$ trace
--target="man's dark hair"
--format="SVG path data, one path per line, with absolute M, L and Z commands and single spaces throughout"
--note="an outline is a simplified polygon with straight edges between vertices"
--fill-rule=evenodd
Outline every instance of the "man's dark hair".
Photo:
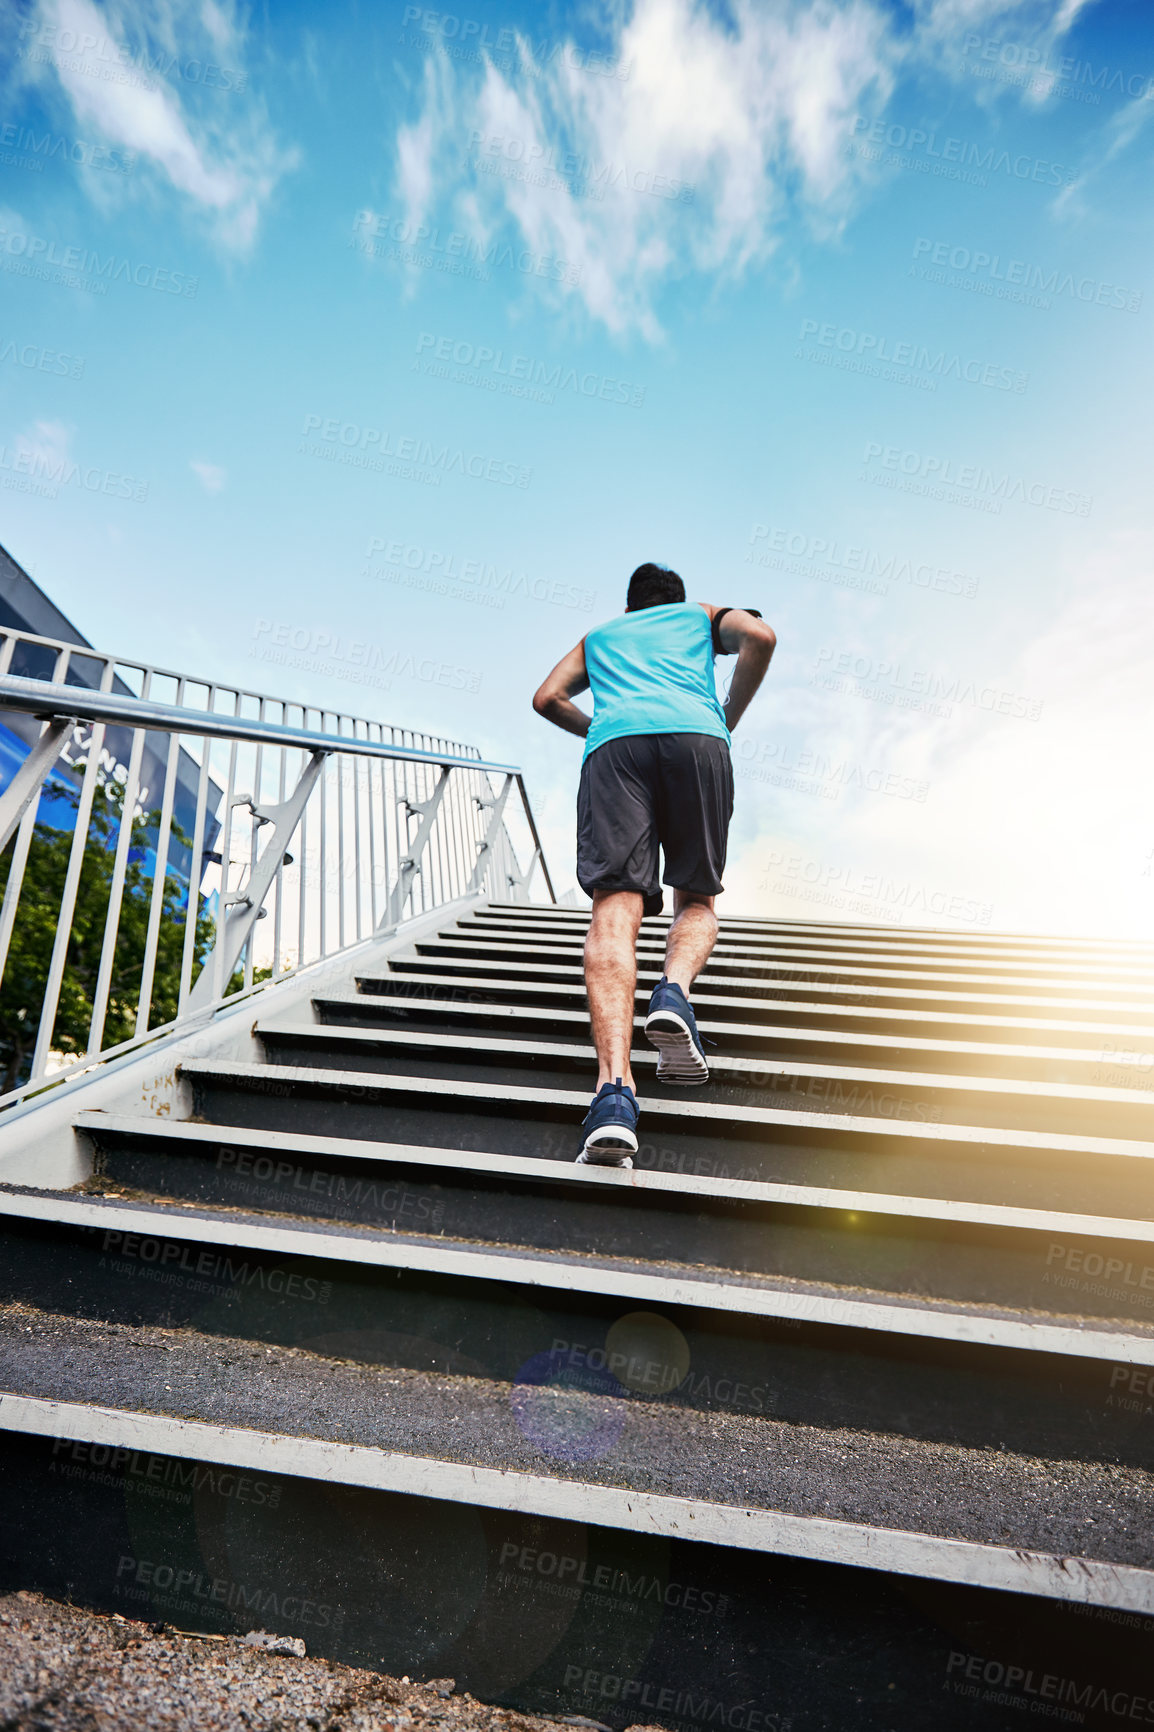
M 651 563 L 645 563 L 634 570 L 629 582 L 626 600 L 626 611 L 638 611 L 649 607 L 681 603 L 687 599 L 683 581 L 678 574 L 668 568 Z

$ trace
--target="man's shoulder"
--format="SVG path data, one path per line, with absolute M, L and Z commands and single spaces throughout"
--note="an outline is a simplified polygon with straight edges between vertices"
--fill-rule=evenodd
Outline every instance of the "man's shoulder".
M 673 603 L 633 610 L 626 610 L 607 619 L 590 628 L 586 638 L 617 628 L 645 627 L 657 616 L 667 619 L 672 616 L 691 620 L 703 613 L 710 623 L 717 613 L 725 610 L 712 603 L 688 600 L 681 603 Z

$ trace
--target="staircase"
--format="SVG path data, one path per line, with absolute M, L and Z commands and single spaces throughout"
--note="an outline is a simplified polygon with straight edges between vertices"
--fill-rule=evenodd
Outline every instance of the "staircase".
M 204 1030 L 111 1065 L 63 1103 L 46 1096 L 0 1137 L 1 1581 L 198 1631 L 277 1630 L 339 1660 L 455 1681 L 482 1698 L 607 1725 L 808 1729 L 1023 1726 L 1023 1714 L 1094 1726 L 1154 1722 L 1149 1656 L 1154 1624 L 1154 946 L 774 920 L 730 919 L 693 995 L 701 1031 L 717 1043 L 706 1089 L 656 1091 L 655 1058 L 639 1032 L 640 1148 L 632 1173 L 573 1165 L 594 1074 L 581 974 L 584 913 L 469 900 L 246 1000 Z M 638 1016 L 660 971 L 665 920 L 642 925 Z

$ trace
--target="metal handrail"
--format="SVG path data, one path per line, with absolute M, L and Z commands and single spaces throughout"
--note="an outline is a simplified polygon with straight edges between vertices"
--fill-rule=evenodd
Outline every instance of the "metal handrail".
M 253 988 L 257 968 L 272 982 L 394 930 L 401 920 L 469 894 L 527 897 L 538 864 L 551 900 L 556 898 L 521 771 L 439 737 L 409 734 L 410 746 L 382 724 L 181 675 L 76 645 L 0 627 L 0 718 L 9 717 L 27 752 L 0 796 L 0 851 L 9 849 L 0 916 L 0 991 L 15 938 L 21 945 L 18 1003 L 39 977 L 43 1002 L 33 1003 L 27 1028 L 8 1001 L 3 1029 L 7 1060 L 24 1073 L 0 1098 L 6 1108 L 39 1088 L 178 1030 Z M 529 840 L 530 862 L 523 871 L 507 827 L 508 798 L 515 785 Z M 44 825 L 37 821 L 47 786 L 76 813 L 74 822 L 50 801 Z M 51 677 L 10 673 L 18 650 Z M 50 955 L 39 956 L 47 900 L 55 928 Z M 161 702 L 151 694 L 162 679 L 175 683 L 175 702 Z M 189 688 L 203 688 L 209 709 L 186 704 Z M 92 931 L 102 921 L 103 940 L 95 959 Z M 21 923 L 27 878 L 33 909 Z M 299 712 L 303 725 L 271 718 Z
M 44 720 L 69 719 L 121 723 L 158 732 L 187 733 L 206 738 L 233 740 L 446 766 L 456 766 L 520 777 L 520 767 L 442 751 L 430 751 L 317 730 L 301 729 L 256 718 L 236 717 L 20 676 L 4 675 L 0 677 L 0 709 L 12 710 Z
M 227 687 L 216 681 L 192 677 L 165 666 L 96 650 L 87 644 L 54 639 L 12 627 L 0 626 L 0 675 L 9 675 L 17 649 L 46 652 L 55 660 L 53 679 L 58 683 L 77 671 L 77 663 L 94 665 L 100 678 L 68 684 L 69 691 L 96 689 L 146 696 L 154 682 L 164 680 L 176 685 L 179 704 L 188 686 L 202 686 L 210 698 L 231 695 L 235 701 L 235 715 L 239 716 L 241 701 L 256 703 L 263 718 L 267 704 L 279 704 L 282 711 L 299 710 L 306 716 L 312 710 L 322 716 L 333 715 L 338 723 L 351 722 L 353 726 L 398 732 L 387 724 L 356 717 L 298 699 L 283 700 L 245 687 Z M 457 749 L 465 756 L 480 757 L 475 749 L 437 738 L 428 750 Z M 134 693 L 124 676 L 137 675 L 143 691 Z

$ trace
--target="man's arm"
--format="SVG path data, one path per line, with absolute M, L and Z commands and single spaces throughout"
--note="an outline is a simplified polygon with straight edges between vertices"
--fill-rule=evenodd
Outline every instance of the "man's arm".
M 741 609 L 734 608 L 726 611 L 719 627 L 719 633 L 723 651 L 737 654 L 737 660 L 724 709 L 727 726 L 732 731 L 750 704 L 765 676 L 777 641 L 774 631 L 764 621 Z M 711 619 L 722 610 L 710 604 L 706 609 Z
M 592 718 L 570 700 L 573 696 L 588 689 L 589 683 L 585 661 L 583 638 L 553 669 L 534 695 L 533 706 L 536 712 L 562 729 L 583 738 L 587 734 Z

